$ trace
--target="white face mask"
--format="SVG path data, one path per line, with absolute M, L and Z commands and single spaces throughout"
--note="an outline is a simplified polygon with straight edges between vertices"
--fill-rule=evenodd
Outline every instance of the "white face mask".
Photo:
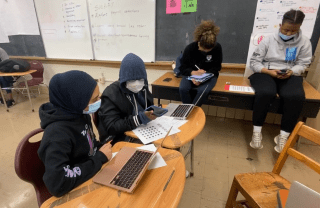
M 132 91 L 133 93 L 137 93 L 142 90 L 142 89 L 144 86 L 144 79 L 139 79 L 141 80 L 131 80 L 126 82 L 126 86 L 128 90 Z

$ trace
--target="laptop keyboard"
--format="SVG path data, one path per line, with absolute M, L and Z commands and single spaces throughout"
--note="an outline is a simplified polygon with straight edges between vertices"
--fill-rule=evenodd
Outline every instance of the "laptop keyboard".
M 130 189 L 136 179 L 143 169 L 145 165 L 148 161 L 152 155 L 152 153 L 137 150 L 132 156 L 118 173 L 113 179 L 111 182 L 111 184 L 119 186 L 128 189 Z
M 185 113 L 188 113 L 191 109 L 194 106 L 190 105 L 185 105 L 181 104 L 183 105 L 179 105 L 170 116 L 173 117 L 183 117 L 188 114 Z

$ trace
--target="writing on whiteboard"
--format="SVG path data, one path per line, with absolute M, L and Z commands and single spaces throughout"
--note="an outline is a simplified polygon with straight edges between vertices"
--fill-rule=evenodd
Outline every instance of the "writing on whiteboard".
M 302 6 L 298 8 L 305 13 L 316 13 L 317 9 L 313 7 L 305 7 Z
M 94 11 L 96 12 L 100 10 L 104 10 L 108 8 L 113 6 L 114 4 L 115 3 L 110 0 L 109 1 L 108 3 L 100 4 L 94 6 Z

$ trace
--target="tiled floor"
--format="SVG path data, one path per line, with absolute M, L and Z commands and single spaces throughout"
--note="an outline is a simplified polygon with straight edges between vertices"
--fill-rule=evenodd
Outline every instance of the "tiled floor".
M 265 125 L 263 128 L 263 142 L 264 148 L 261 150 L 253 150 L 248 145 L 251 138 L 252 128 L 252 123 L 241 120 L 227 119 L 208 116 L 205 128 L 195 140 L 195 177 L 187 179 L 183 196 L 180 202 L 179 208 L 205 208 L 224 207 L 234 175 L 241 172 L 271 171 L 278 156 L 273 149 L 274 146 L 273 137 L 279 133 L 279 126 L 271 125 Z M 1 134 L 0 139 L 1 144 L 0 149 L 0 208 L 36 208 L 37 204 L 34 190 L 31 184 L 21 181 L 16 175 L 14 169 L 14 157 L 16 148 L 22 137 L 30 131 L 39 127 L 38 109 L 41 104 L 48 101 L 48 94 L 43 94 L 33 100 L 36 112 L 32 113 L 27 99 L 20 96 L 17 101 L 17 105 L 11 108 L 9 113 L 6 112 L 4 106 L 0 106 L 0 130 Z M 291 181 L 297 180 L 315 190 L 320 192 L 320 176 L 303 165 L 291 158 L 289 158 L 282 172 L 283 176 Z M 316 146 L 302 144 L 300 150 L 320 163 L 320 148 Z M 190 163 L 188 159 L 185 164 L 189 169 Z M 181 150 L 186 153 L 187 146 Z M 40 136 L 33 140 L 41 140 Z

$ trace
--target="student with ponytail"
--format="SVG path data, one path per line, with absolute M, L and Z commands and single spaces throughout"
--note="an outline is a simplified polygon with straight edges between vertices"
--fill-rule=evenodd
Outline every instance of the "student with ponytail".
M 194 32 L 194 38 L 195 42 L 191 43 L 185 49 L 182 56 L 181 61 L 180 71 L 183 77 L 180 84 L 179 90 L 182 102 L 188 104 L 195 104 L 198 99 L 201 95 L 205 89 L 205 92 L 197 104 L 197 106 L 201 106 L 205 101 L 209 93 L 215 85 L 217 81 L 221 68 L 222 58 L 222 50 L 221 46 L 217 41 L 217 36 L 220 30 L 211 19 L 206 21 L 202 21 L 200 25 L 198 25 Z M 187 80 L 188 76 L 195 75 L 200 75 L 207 72 L 208 73 L 213 73 L 214 77 L 204 83 L 201 83 L 194 80 Z M 192 100 L 190 93 L 191 88 L 196 88 L 197 92 L 196 96 Z

